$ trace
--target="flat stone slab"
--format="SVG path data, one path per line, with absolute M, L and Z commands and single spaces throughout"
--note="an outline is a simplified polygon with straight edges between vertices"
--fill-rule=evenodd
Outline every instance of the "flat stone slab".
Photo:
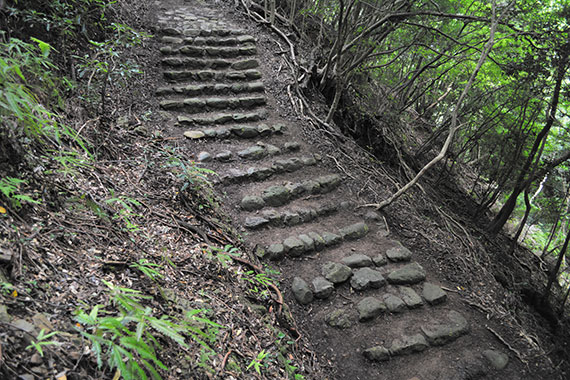
M 495 350 L 485 350 L 482 354 L 487 360 L 491 366 L 497 370 L 502 370 L 507 366 L 509 359 L 508 355 L 499 351 Z
M 334 284 L 323 277 L 316 277 L 312 282 L 313 287 L 314 291 L 314 295 L 316 298 L 325 299 L 331 296 L 334 291 Z
M 386 361 L 390 359 L 390 354 L 389 350 L 382 346 L 374 346 L 363 351 L 363 353 L 364 357 L 371 361 Z
M 434 305 L 442 303 L 447 299 L 447 294 L 438 286 L 434 284 L 425 282 L 423 287 L 422 296 L 430 305 Z
M 261 217 L 253 216 L 255 217 L 247 217 L 244 223 L 244 226 L 249 229 L 257 229 L 262 227 L 268 224 L 270 222 L 266 219 Z
M 334 311 L 327 315 L 325 319 L 326 323 L 332 327 L 343 329 L 351 328 L 352 324 L 350 320 L 350 315 L 345 309 L 339 309 Z
M 406 309 L 406 305 L 402 299 L 392 294 L 386 294 L 383 296 L 383 300 L 386 306 L 390 312 L 395 313 L 400 313 L 402 312 Z
M 308 285 L 303 279 L 299 277 L 294 277 L 291 288 L 295 298 L 300 304 L 305 305 L 310 303 L 313 299 L 313 294 Z
M 379 288 L 385 285 L 386 281 L 380 272 L 379 272 L 367 267 L 366 267 L 355 270 L 351 279 L 351 286 L 356 290 L 363 290 L 371 288 Z
M 394 356 L 410 354 L 415 352 L 419 352 L 423 351 L 428 348 L 428 344 L 426 340 L 423 335 L 419 334 L 408 336 L 404 336 L 400 338 L 394 339 L 390 348 L 390 354 Z
M 378 316 L 382 313 L 386 311 L 387 309 L 386 305 L 380 300 L 374 297 L 366 297 L 360 301 L 357 305 L 357 309 L 359 314 L 359 321 L 366 321 L 374 318 Z
M 455 311 L 450 311 L 447 316 L 449 321 L 438 321 L 425 325 L 421 326 L 421 329 L 430 344 L 436 346 L 443 345 L 456 339 L 462 335 L 469 333 L 469 326 L 467 320 L 462 315 Z
M 353 240 L 358 239 L 366 235 L 369 230 L 367 225 L 363 222 L 359 222 L 339 229 L 339 234 L 343 239 L 348 240 Z
M 386 257 L 391 261 L 395 262 L 399 262 L 410 261 L 410 260 L 412 256 L 412 252 L 408 249 L 405 247 L 401 245 L 398 246 L 390 249 L 389 248 L 386 252 Z
M 399 289 L 400 296 L 401 298 L 407 306 L 408 308 L 412 309 L 420 307 L 423 305 L 423 301 L 421 297 L 411 288 L 410 287 L 401 286 Z
M 328 280 L 335 284 L 341 283 L 347 281 L 353 274 L 351 269 L 347 266 L 343 264 L 339 263 L 332 262 L 328 262 L 323 265 L 322 270 L 322 275 Z
M 387 279 L 389 283 L 394 284 L 402 285 L 409 284 L 414 284 L 425 280 L 426 275 L 425 271 L 421 265 L 416 262 L 414 262 L 392 272 L 388 275 Z
M 372 260 L 369 256 L 362 254 L 357 253 L 343 258 L 341 261 L 344 264 L 352 268 L 367 267 L 371 266 L 372 264 Z

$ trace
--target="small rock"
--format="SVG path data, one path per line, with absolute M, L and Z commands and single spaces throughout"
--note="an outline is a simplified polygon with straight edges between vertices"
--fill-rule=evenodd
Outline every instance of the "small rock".
M 272 186 L 266 189 L 265 189 L 262 195 L 263 200 L 269 205 L 274 207 L 281 206 L 285 204 L 289 201 L 290 197 L 290 192 L 286 187 L 282 186 Z
M 350 328 L 352 325 L 347 311 L 343 309 L 339 309 L 334 311 L 327 315 L 325 319 L 328 324 L 333 327 L 344 329 Z
M 410 261 L 412 255 L 411 251 L 406 248 L 405 247 L 400 245 L 400 246 L 392 248 L 387 250 L 386 255 L 388 259 L 394 262 Z
M 499 351 L 493 350 L 485 350 L 482 354 L 489 362 L 491 366 L 497 370 L 501 370 L 505 368 L 507 366 L 509 359 L 508 355 L 505 354 Z
M 352 272 L 350 268 L 343 264 L 332 262 L 328 262 L 323 265 L 322 269 L 322 273 L 325 278 L 335 284 L 341 283 L 346 281 L 352 276 Z
M 380 221 L 382 220 L 380 215 L 377 213 L 373 211 L 369 211 L 364 215 L 364 219 L 368 221 Z
M 367 349 L 363 351 L 363 354 L 366 359 L 373 361 L 385 361 L 389 360 L 390 356 L 389 350 L 382 346 L 376 346 Z
M 283 243 L 285 250 L 289 255 L 293 257 L 297 257 L 304 253 L 305 249 L 305 245 L 301 240 L 296 237 L 290 237 L 286 239 L 285 239 Z
M 314 250 L 315 249 L 315 245 L 313 239 L 311 238 L 306 234 L 302 234 L 297 237 L 304 243 L 305 247 L 305 252 L 310 252 Z
M 337 187 L 340 183 L 341 182 L 341 178 L 339 175 L 335 174 L 330 174 L 332 175 L 328 175 L 317 178 L 316 181 L 318 182 L 321 189 L 321 192 L 325 193 L 330 191 Z
M 440 287 L 434 284 L 429 283 L 425 282 L 423 287 L 422 296 L 430 305 L 434 305 L 445 302 L 447 295 Z
M 391 294 L 385 294 L 383 297 L 384 302 L 389 311 L 393 313 L 399 313 L 403 312 L 406 308 L 406 306 L 403 300 L 396 296 Z
M 385 256 L 381 254 L 378 254 L 372 258 L 372 260 L 376 266 L 383 266 L 387 264 L 387 260 Z
M 299 214 L 289 211 L 285 211 L 283 214 L 283 220 L 284 224 L 288 226 L 292 226 L 297 225 L 301 223 L 301 218 Z
M 269 258 L 273 260 L 278 260 L 284 257 L 285 251 L 283 244 L 272 244 L 268 247 L 266 251 L 268 255 Z
M 308 234 L 313 240 L 315 246 L 315 250 L 318 251 L 322 250 L 325 246 L 325 242 L 323 238 L 318 233 L 314 232 L 309 232 Z
M 300 143 L 296 142 L 288 142 L 284 144 L 284 149 L 288 151 L 294 152 L 295 151 L 299 151 L 301 147 Z
M 210 153 L 204 151 L 199 153 L 197 159 L 201 162 L 207 162 L 211 161 L 212 157 Z
M 42 363 L 42 358 L 38 353 L 34 353 L 30 359 L 30 363 L 36 365 L 38 365 Z
M 205 136 L 205 133 L 201 131 L 197 131 L 191 130 L 190 131 L 186 131 L 184 132 L 184 136 L 191 139 L 199 139 Z
M 241 208 L 247 211 L 251 211 L 260 209 L 264 207 L 265 203 L 261 197 L 257 196 L 248 195 L 243 198 L 240 204 Z
M 425 280 L 425 271 L 421 265 L 415 262 L 414 262 L 392 272 L 388 275 L 387 279 L 389 283 L 394 284 L 414 284 Z
M 249 138 L 256 137 L 259 133 L 258 129 L 256 127 L 250 126 L 233 126 L 235 127 L 231 127 L 231 132 L 236 135 L 243 138 Z
M 237 154 L 239 157 L 247 159 L 261 159 L 265 154 L 266 153 L 264 148 L 256 145 L 246 149 L 239 151 Z
M 421 298 L 412 288 L 402 286 L 398 288 L 402 299 L 407 306 L 411 309 L 417 308 L 422 306 L 423 302 Z
M 372 264 L 372 259 L 368 256 L 361 254 L 357 253 L 344 258 L 340 261 L 344 264 L 352 268 L 365 267 L 371 266 Z
M 260 124 L 259 126 L 258 124 L 257 130 L 260 136 L 266 136 L 270 135 L 273 131 L 273 129 L 267 125 L 265 124 Z M 268 145 L 268 148 L 267 153 L 271 155 L 276 153 L 272 153 L 269 151 L 269 147 L 277 148 L 270 145 Z
M 330 246 L 338 244 L 343 240 L 340 236 L 333 233 L 328 232 L 324 232 L 323 234 L 322 232 L 322 237 L 326 246 Z
M 281 153 L 281 150 L 277 147 L 273 145 L 269 144 L 268 143 L 265 147 L 267 154 L 271 156 L 276 155 Z
M 354 289 L 359 291 L 371 288 L 379 288 L 383 286 L 386 282 L 384 278 L 381 273 L 370 268 L 366 267 L 354 271 L 353 277 L 351 279 L 351 285 Z
M 455 311 L 450 311 L 448 314 L 448 321 L 433 322 L 429 324 L 421 326 L 421 330 L 426 336 L 429 343 L 434 346 L 443 345 L 458 338 L 460 336 L 466 334 L 469 330 L 469 326 L 467 320 L 462 315 Z
M 360 222 L 345 227 L 340 229 L 339 233 L 342 238 L 346 240 L 354 240 L 362 237 L 366 235 L 368 231 L 368 227 L 364 222 Z
M 281 217 L 279 213 L 276 210 L 272 209 L 268 209 L 263 211 L 261 213 L 263 217 L 269 220 L 269 222 L 273 225 L 279 225 L 281 222 Z
M 10 250 L 4 248 L 0 248 L 0 263 L 8 264 L 11 263 L 12 258 L 13 256 L 13 252 Z
M 224 151 L 222 151 L 217 154 L 216 154 L 214 158 L 219 161 L 229 161 L 232 157 L 232 152 L 228 150 Z
M 334 288 L 334 284 L 323 277 L 317 277 L 312 281 L 314 292 L 314 297 L 324 299 L 332 295 Z
M 292 284 L 292 290 L 295 297 L 298 302 L 303 305 L 309 304 L 313 299 L 313 294 L 308 285 L 303 279 L 299 277 L 294 277 Z
M 411 336 L 404 336 L 398 339 L 394 339 L 391 346 L 390 351 L 391 355 L 395 356 L 399 355 L 403 355 L 423 351 L 429 347 L 423 335 L 419 334 L 416 334 Z
M 366 297 L 360 301 L 357 305 L 357 309 L 359 314 L 359 321 L 366 321 L 372 319 L 376 317 L 387 310 L 386 305 L 380 300 L 374 297 Z
M 29 322 L 25 320 L 21 319 L 17 319 L 11 322 L 11 324 L 16 328 L 26 332 L 34 336 L 37 334 L 34 334 L 35 330 L 35 326 Z
M 268 224 L 270 222 L 266 219 L 261 217 L 253 216 L 255 217 L 247 217 L 245 221 L 244 226 L 249 229 L 257 229 L 262 227 Z

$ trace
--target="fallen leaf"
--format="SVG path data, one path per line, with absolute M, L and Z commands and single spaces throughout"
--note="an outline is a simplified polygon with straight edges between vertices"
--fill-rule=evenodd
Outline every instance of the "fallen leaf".
M 121 376 L 121 371 L 117 369 L 113 378 L 113 380 L 119 380 Z
M 1 206 L 0 207 L 0 214 L 5 214 L 7 212 L 5 208 Z
M 11 295 L 13 295 L 11 296 L 15 298 L 19 295 L 18 294 L 17 290 L 14 290 Z

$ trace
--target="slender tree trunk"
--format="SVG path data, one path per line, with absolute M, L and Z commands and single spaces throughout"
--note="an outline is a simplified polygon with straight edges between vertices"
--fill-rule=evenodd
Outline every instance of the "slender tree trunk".
M 554 282 L 557 278 L 560 267 L 563 259 L 566 253 L 570 239 L 570 229 L 567 234 L 563 245 L 560 251 L 554 270 L 550 273 L 548 282 L 542 298 L 546 300 L 549 297 L 552 286 Z
M 490 234 L 495 235 L 500 232 L 512 213 L 516 206 L 518 196 L 535 179 L 529 171 L 533 162 L 539 162 L 540 158 L 537 154 L 540 146 L 547 137 L 551 128 L 554 124 L 560 98 L 561 87 L 564 80 L 568 65 L 568 59 L 570 51 L 569 46 L 565 46 L 562 50 L 563 55 L 560 59 L 557 69 L 557 76 L 553 93 L 550 104 L 546 123 L 535 139 L 533 146 L 523 167 L 518 177 L 515 185 L 508 199 L 489 226 L 488 231 Z
M 514 251 L 517 244 L 518 244 L 518 240 L 526 224 L 530 211 L 532 207 L 529 198 L 529 187 L 527 187 L 524 192 L 525 212 L 522 220 L 513 239 L 510 250 L 509 254 L 513 254 Z

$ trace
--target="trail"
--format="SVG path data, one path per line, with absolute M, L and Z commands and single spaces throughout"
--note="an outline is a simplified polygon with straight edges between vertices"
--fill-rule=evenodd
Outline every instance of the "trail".
M 480 323 L 482 317 L 462 303 L 457 294 L 426 267 L 420 252 L 412 252 L 392 237 L 379 213 L 356 208 L 359 196 L 357 181 L 338 169 L 307 136 L 301 124 L 266 87 L 266 83 L 277 83 L 283 75 L 279 58 L 263 51 L 259 39 L 251 32 L 255 28 L 236 25 L 213 5 L 172 0 L 160 3 L 157 38 L 161 40 L 162 78 L 155 96 L 166 116 L 165 129 L 172 138 L 186 137 L 178 140 L 187 157 L 218 173 L 216 188 L 224 197 L 224 206 L 233 217 L 247 244 L 255 249 L 262 260 L 282 273 L 281 286 L 302 334 L 308 335 L 316 353 L 330 365 L 332 379 L 432 379 L 521 378 L 520 365 Z

